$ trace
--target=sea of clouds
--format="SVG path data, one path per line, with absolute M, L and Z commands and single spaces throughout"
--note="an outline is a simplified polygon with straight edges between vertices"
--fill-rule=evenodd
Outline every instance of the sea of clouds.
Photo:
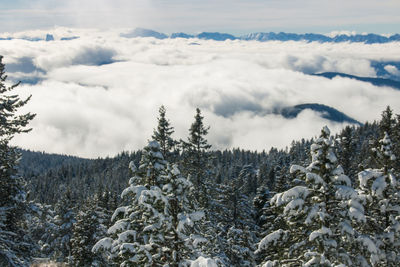
M 400 47 L 398 43 L 377 44 L 347 43 L 330 43 L 231 41 L 222 42 L 193 39 L 180 39 L 128 38 L 120 37 L 122 30 L 105 31 L 56 28 L 50 31 L 40 31 L 13 33 L 12 37 L 45 37 L 47 32 L 52 33 L 56 41 L 0 40 L 0 50 L 10 81 L 23 80 L 16 92 L 24 96 L 32 95 L 32 99 L 23 110 L 37 113 L 36 118 L 31 122 L 32 132 L 15 137 L 14 143 L 24 148 L 86 157 L 111 156 L 121 151 L 141 149 L 145 145 L 157 123 L 158 110 L 161 105 L 165 105 L 170 122 L 175 128 L 174 137 L 185 139 L 197 107 L 201 108 L 206 124 L 211 126 L 208 138 L 214 149 L 220 149 L 237 147 L 260 151 L 276 147 L 283 148 L 295 140 L 317 136 L 324 125 L 328 125 L 336 133 L 346 125 L 328 121 L 315 112 L 308 110 L 303 111 L 296 118 L 288 119 L 271 112 L 277 108 L 306 103 L 317 103 L 331 106 L 361 122 L 378 120 L 383 109 L 389 104 L 398 114 L 400 110 L 400 91 L 387 87 L 377 87 L 367 83 L 346 78 L 328 79 L 308 74 L 323 72 L 339 72 L 368 77 L 376 77 L 377 73 L 371 62 L 388 62 L 384 69 L 396 76 L 400 72 L 391 62 L 400 62 Z M 80 36 L 75 40 L 61 41 L 61 37 Z

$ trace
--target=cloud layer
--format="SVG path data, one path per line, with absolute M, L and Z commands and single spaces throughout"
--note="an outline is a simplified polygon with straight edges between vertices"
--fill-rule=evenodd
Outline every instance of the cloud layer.
M 69 29 L 57 28 L 52 32 L 55 36 L 78 35 L 82 37 L 71 41 L 35 42 L 20 40 L 1 41 L 0 53 L 4 58 L 10 79 L 19 79 L 29 81 L 17 89 L 22 96 L 32 94 L 32 99 L 25 109 L 38 114 L 31 124 L 33 132 L 15 138 L 15 143 L 25 148 L 90 157 L 113 155 L 123 150 L 141 149 L 150 137 L 155 126 L 159 106 L 163 104 L 167 107 L 167 115 L 176 131 L 175 138 L 186 138 L 196 107 L 200 107 L 205 117 L 205 123 L 211 126 L 209 139 L 215 149 L 237 147 L 256 150 L 268 149 L 272 146 L 285 147 L 294 139 L 307 138 L 317 135 L 323 125 L 328 124 L 333 131 L 339 131 L 344 125 L 327 121 L 314 112 L 305 110 L 295 119 L 287 119 L 270 113 L 274 108 L 307 103 L 319 103 L 333 107 L 361 122 L 378 119 L 382 110 L 390 104 L 396 112 L 400 112 L 400 92 L 390 88 L 376 87 L 368 83 L 338 77 L 331 80 L 306 74 L 331 71 L 373 77 L 377 74 L 371 62 L 400 62 L 400 48 L 397 43 L 367 45 L 358 43 L 327 44 L 295 42 L 265 42 L 227 41 L 223 42 L 183 39 L 158 40 L 151 38 L 119 38 L 119 32 L 77 31 Z M 392 64 L 387 63 L 386 70 L 395 76 L 399 70 Z

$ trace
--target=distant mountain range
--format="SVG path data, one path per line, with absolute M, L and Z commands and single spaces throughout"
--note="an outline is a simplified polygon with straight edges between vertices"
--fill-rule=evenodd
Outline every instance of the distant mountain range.
M 264 42 L 269 41 L 295 41 L 318 42 L 322 43 L 331 42 L 335 43 L 348 42 L 356 42 L 369 44 L 395 42 L 400 41 L 400 34 L 394 34 L 390 36 L 386 36 L 377 34 L 357 34 L 351 35 L 341 34 L 334 36 L 326 36 L 328 35 L 310 33 L 302 34 L 279 32 L 280 33 L 270 32 L 264 32 L 252 33 L 241 36 L 235 36 L 230 34 L 217 32 L 203 32 L 195 35 L 183 33 L 173 33 L 169 35 L 152 30 L 143 28 L 136 28 L 130 32 L 121 34 L 122 37 L 130 38 L 143 37 L 153 37 L 158 39 L 177 38 L 195 38 L 207 40 L 225 41 L 226 40 L 246 40 L 250 41 L 252 40 Z M 0 38 L 0 40 L 22 39 L 32 41 L 51 41 L 55 40 L 52 34 L 48 33 L 45 37 L 26 37 L 18 38 L 6 37 Z M 63 40 L 65 41 L 80 38 L 77 36 L 73 36 L 71 37 L 62 37 L 58 40 Z
M 326 35 L 309 33 L 304 34 L 286 33 L 282 32 L 278 33 L 270 32 L 265 32 L 253 33 L 237 37 L 231 34 L 215 32 L 204 32 L 194 35 L 183 33 L 174 33 L 170 35 L 143 28 L 137 28 L 130 32 L 125 34 L 121 34 L 121 36 L 130 38 L 141 37 L 153 37 L 158 39 L 175 38 L 196 38 L 200 39 L 221 41 L 230 40 L 254 40 L 263 42 L 268 41 L 302 41 L 311 42 L 315 41 L 320 43 L 331 42 L 337 43 L 344 42 L 359 42 L 368 44 L 377 43 L 384 43 L 400 41 L 400 34 L 395 34 L 390 36 L 386 36 L 375 34 L 360 34 L 350 35 L 342 34 L 331 37 Z

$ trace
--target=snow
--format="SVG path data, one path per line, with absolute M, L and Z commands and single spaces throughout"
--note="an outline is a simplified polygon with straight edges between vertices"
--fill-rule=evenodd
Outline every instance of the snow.
M 338 185 L 340 186 L 336 186 L 336 190 L 335 195 L 336 199 L 343 200 L 344 198 L 344 200 L 356 198 L 358 195 L 356 191 L 351 187 L 342 185 Z
M 282 240 L 285 239 L 289 232 L 282 229 L 280 229 L 271 233 L 266 236 L 259 242 L 257 251 L 260 251 L 265 249 L 271 245 L 276 246 L 278 241 L 278 240 Z
M 281 206 L 281 205 L 285 204 L 294 199 L 300 198 L 301 196 L 304 200 L 310 193 L 308 188 L 303 186 L 296 186 L 282 193 L 275 194 L 273 198 L 270 201 L 271 205 Z
M 346 222 L 342 222 L 344 223 L 341 223 L 341 234 L 344 235 L 346 233 L 352 235 L 354 235 L 354 230 L 352 226 Z
M 133 230 L 128 230 L 123 232 L 118 235 L 118 242 L 123 243 L 125 243 L 130 240 L 128 239 L 131 237 L 133 237 L 133 240 L 136 241 L 137 232 Z
M 117 216 L 122 213 L 124 215 L 126 211 L 126 208 L 128 207 L 123 206 L 122 207 L 118 207 L 113 214 L 111 218 L 111 221 L 114 221 Z
M 108 229 L 107 233 L 110 234 L 114 234 L 121 231 L 126 229 L 129 224 L 126 220 L 120 220 L 118 221 L 112 226 Z
M 132 172 L 136 172 L 137 168 L 133 161 L 132 160 L 129 164 L 129 168 Z
M 368 251 L 372 254 L 376 254 L 378 253 L 378 249 L 375 244 L 369 237 L 365 236 L 359 236 L 357 239 L 363 246 L 367 248 Z
M 190 217 L 191 219 L 196 222 L 196 221 L 200 221 L 203 217 L 204 219 L 205 214 L 204 211 L 197 211 L 192 213 L 191 212 Z
M 372 190 L 373 194 L 381 198 L 383 197 L 383 192 L 385 189 L 387 185 L 386 181 L 385 180 L 385 176 L 381 176 L 376 179 L 375 180 L 372 185 Z
M 134 253 L 136 252 L 135 245 L 131 243 L 125 243 L 121 244 L 120 248 L 121 252 L 129 251 L 130 253 Z
M 175 164 L 173 165 L 172 174 L 177 176 L 181 174 L 181 173 L 177 165 Z
M 324 235 L 330 235 L 328 236 L 332 235 L 332 233 L 331 229 L 328 228 L 324 226 L 321 226 L 323 227 L 315 231 L 311 232 L 311 234 L 309 236 L 309 241 L 312 241 L 317 238 Z
M 155 150 L 160 150 L 160 146 L 158 142 L 153 140 L 151 141 L 149 141 L 148 146 L 150 148 L 157 149 Z
M 307 173 L 306 167 L 305 169 L 303 166 L 297 165 L 292 165 L 290 168 L 290 173 L 294 173 L 298 171 L 299 171 L 303 173 Z
M 136 197 L 136 199 L 138 199 L 142 193 L 142 191 L 144 191 L 148 189 L 144 186 L 142 185 L 138 185 L 134 186 L 132 185 L 123 190 L 123 192 L 121 194 L 121 198 L 123 198 L 129 194 L 129 193 L 133 193 Z
M 377 170 L 370 169 L 366 169 L 368 170 L 361 171 L 358 175 L 359 182 L 361 187 L 364 188 L 366 188 L 369 180 L 373 178 L 377 178 L 383 175 L 383 173 Z
M 192 235 L 190 236 L 193 241 L 193 246 L 196 247 L 201 243 L 205 243 L 209 241 L 205 238 L 201 236 L 197 235 Z
M 317 217 L 319 215 L 319 211 L 320 209 L 318 205 L 314 205 L 311 209 L 307 216 L 306 221 L 305 219 L 305 224 L 308 225 L 312 223 L 313 219 Z
M 332 163 L 333 163 L 337 162 L 337 158 L 333 152 L 333 151 L 330 150 L 328 153 L 328 155 L 326 156 L 328 160 Z
M 304 202 L 304 200 L 302 199 L 293 199 L 285 206 L 284 210 L 284 214 L 294 214 L 298 212 L 298 211 L 302 209 Z
M 338 175 L 338 176 L 343 174 L 344 172 L 343 168 L 340 164 L 339 166 L 337 166 L 335 170 L 333 170 L 332 174 L 334 175 Z
M 397 185 L 397 181 L 395 176 L 391 173 L 388 174 L 390 182 L 390 183 L 392 187 L 396 187 Z
M 342 174 L 340 175 L 334 176 L 334 183 L 337 184 L 343 184 L 350 187 L 351 186 L 351 182 L 350 178 L 346 175 Z
M 266 262 L 261 266 L 264 267 L 272 267 L 279 266 L 279 262 L 277 260 L 271 261 L 270 260 Z
M 208 258 L 203 258 L 205 257 L 201 256 L 194 261 L 192 261 L 190 267 L 218 267 L 217 263 L 212 259 Z
M 322 178 L 317 174 L 310 172 L 306 174 L 306 180 L 309 181 L 314 181 L 315 184 L 319 184 L 323 186 L 326 186 L 326 184 Z
M 361 222 L 365 223 L 366 222 L 366 218 L 363 212 L 362 212 L 358 209 L 354 207 L 350 207 L 349 211 L 349 215 L 351 219 L 355 219 L 357 222 Z
M 157 170 L 161 170 L 164 169 L 165 166 L 157 162 L 154 164 L 154 168 Z
M 188 217 L 183 214 L 179 214 L 178 218 L 179 218 L 178 226 L 177 227 L 177 231 L 180 233 L 184 231 L 185 230 L 185 226 L 191 226 L 193 225 L 193 221 Z
M 107 237 L 100 240 L 93 246 L 92 251 L 94 253 L 96 253 L 102 250 L 110 250 L 112 246 L 113 240 L 114 239 L 110 238 Z

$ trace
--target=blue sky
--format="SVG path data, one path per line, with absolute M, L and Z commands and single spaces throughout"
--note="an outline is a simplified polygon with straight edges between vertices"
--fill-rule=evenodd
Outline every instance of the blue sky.
M 264 31 L 309 32 L 327 33 L 336 30 L 345 30 L 361 32 L 390 33 L 396 33 L 400 27 L 400 17 L 397 13 L 400 9 L 400 0 L 337 0 L 333 1 L 319 0 L 167 0 L 70 0 L 66 1 L 50 0 L 0 0 L 0 32 L 12 32 L 26 30 L 50 28 L 55 26 L 78 27 L 86 28 L 141 27 L 149 28 L 168 33 L 180 31 L 192 33 L 203 31 L 222 31 L 234 34 L 243 34 L 251 32 Z

